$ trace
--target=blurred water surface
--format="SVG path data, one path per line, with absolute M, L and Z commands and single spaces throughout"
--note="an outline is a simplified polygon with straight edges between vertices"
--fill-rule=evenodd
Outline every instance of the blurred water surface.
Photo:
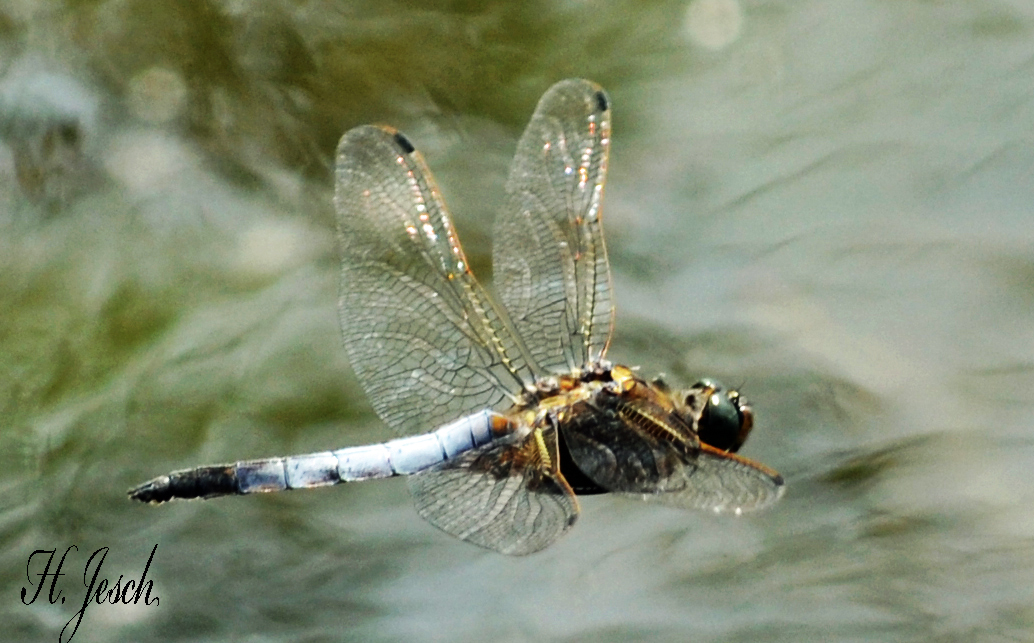
M 1034 8 L 1019 2 L 736 2 L 452 4 L 299 2 L 261 3 L 125 0 L 88 3 L 5 3 L 0 10 L 0 528 L 0 640 L 53 640 L 82 603 L 82 568 L 91 551 L 109 546 L 103 575 L 137 577 L 152 548 L 158 607 L 91 606 L 74 640 L 505 641 L 1028 641 L 1034 621 Z M 310 492 L 146 507 L 127 501 L 124 490 L 159 473 L 198 464 L 345 446 L 389 438 L 358 390 L 338 340 L 330 162 L 340 133 L 363 122 L 387 122 L 404 129 L 434 169 L 477 273 L 489 277 L 491 222 L 517 138 L 542 92 L 557 79 L 588 77 L 607 87 L 614 104 L 614 143 L 604 212 L 619 307 L 612 358 L 687 384 L 707 374 L 741 386 L 754 404 L 759 422 L 744 452 L 783 472 L 789 492 L 771 511 L 740 518 L 692 514 L 605 496 L 586 498 L 577 528 L 546 552 L 519 560 L 485 552 L 439 533 L 417 517 L 399 480 Z M 74 545 L 62 582 L 68 604 L 20 604 L 31 552 Z

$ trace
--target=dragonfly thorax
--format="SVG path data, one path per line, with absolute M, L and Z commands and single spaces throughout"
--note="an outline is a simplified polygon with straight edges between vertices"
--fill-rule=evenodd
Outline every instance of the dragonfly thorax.
M 563 374 L 557 374 L 539 378 L 532 384 L 526 386 L 524 393 L 516 404 L 514 408 L 525 409 L 540 406 L 544 400 L 567 394 L 591 382 L 608 382 L 613 381 L 612 364 L 604 359 Z

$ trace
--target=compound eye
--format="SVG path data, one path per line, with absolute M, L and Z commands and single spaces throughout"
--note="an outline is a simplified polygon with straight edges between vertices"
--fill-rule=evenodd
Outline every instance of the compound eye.
M 719 383 L 710 381 L 711 393 L 704 406 L 698 425 L 698 436 L 701 441 L 718 449 L 735 452 L 742 446 L 753 425 L 753 414 L 749 406 L 744 403 L 736 391 L 725 392 Z

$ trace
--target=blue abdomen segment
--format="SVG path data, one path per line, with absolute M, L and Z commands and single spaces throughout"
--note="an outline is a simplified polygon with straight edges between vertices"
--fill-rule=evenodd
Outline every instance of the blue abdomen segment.
M 205 498 L 223 495 L 246 494 L 319 487 L 342 483 L 415 474 L 490 442 L 497 436 L 504 435 L 513 430 L 513 423 L 497 413 L 486 410 L 459 419 L 429 433 L 393 440 L 385 443 L 344 448 L 339 450 L 301 455 L 242 461 L 233 464 L 208 466 L 173 472 L 155 479 L 130 491 L 130 497 L 147 502 L 162 502 L 173 499 Z

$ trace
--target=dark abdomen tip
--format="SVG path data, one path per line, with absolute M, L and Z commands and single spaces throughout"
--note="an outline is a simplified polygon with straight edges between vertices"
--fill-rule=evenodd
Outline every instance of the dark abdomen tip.
M 240 494 L 239 486 L 233 465 L 217 465 L 188 470 L 178 471 L 154 479 L 130 490 L 128 494 L 131 499 L 151 503 L 160 503 L 175 499 L 191 499 Z

